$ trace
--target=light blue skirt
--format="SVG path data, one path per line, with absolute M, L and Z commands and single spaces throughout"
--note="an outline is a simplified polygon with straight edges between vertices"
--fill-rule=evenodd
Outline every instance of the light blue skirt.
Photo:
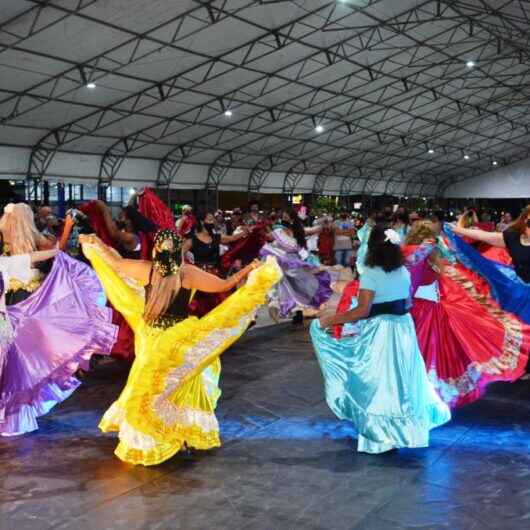
M 324 379 L 327 404 L 340 419 L 351 421 L 355 426 L 358 433 L 358 452 L 381 453 L 396 448 L 416 448 L 429 446 L 429 430 L 451 420 L 450 410 L 438 396 L 428 379 L 426 369 L 419 348 L 412 318 L 408 314 L 403 316 L 385 315 L 359 321 L 357 335 L 337 340 L 320 328 L 318 319 L 312 322 L 310 333 Z

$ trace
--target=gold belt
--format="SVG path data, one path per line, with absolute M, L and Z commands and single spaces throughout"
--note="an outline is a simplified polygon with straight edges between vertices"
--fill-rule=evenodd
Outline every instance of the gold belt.
M 10 292 L 15 292 L 19 290 L 24 290 L 28 292 L 33 292 L 37 290 L 40 286 L 45 276 L 40 272 L 39 276 L 27 283 L 21 281 L 16 279 L 10 279 L 7 291 Z

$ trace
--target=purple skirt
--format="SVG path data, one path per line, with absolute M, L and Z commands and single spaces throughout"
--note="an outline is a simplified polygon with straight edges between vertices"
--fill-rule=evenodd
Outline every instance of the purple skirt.
M 321 270 L 310 263 L 301 259 L 297 253 L 288 252 L 274 245 L 266 244 L 259 253 L 262 258 L 269 256 L 275 257 L 283 272 L 283 276 L 270 293 L 269 305 L 277 307 L 281 317 L 286 317 L 295 310 L 317 309 L 332 296 L 331 277 L 329 273 Z
M 90 357 L 94 354 L 106 355 L 110 353 L 117 336 L 117 327 L 112 324 L 112 314 L 110 309 L 104 306 L 105 296 L 96 274 L 86 265 L 61 253 L 56 257 L 51 271 L 37 291 L 24 301 L 8 307 L 6 311 L 12 327 L 12 338 L 0 347 L 0 435 L 7 436 L 25 433 L 38 429 L 37 418 L 71 395 L 80 383 L 73 375 L 79 368 L 88 369 Z

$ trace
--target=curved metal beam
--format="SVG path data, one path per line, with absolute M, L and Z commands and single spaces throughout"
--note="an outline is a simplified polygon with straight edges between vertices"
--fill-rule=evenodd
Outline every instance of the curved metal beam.
M 229 151 L 224 153 L 220 156 L 209 166 L 207 178 L 205 185 L 205 190 L 217 191 L 220 185 L 231 168 L 239 161 L 246 157 L 246 155 L 239 154 L 233 151 Z
M 307 173 L 307 163 L 303 160 L 297 162 L 292 166 L 288 170 L 285 175 L 282 190 L 283 195 L 292 195 L 301 180 Z
M 182 149 L 176 151 L 174 155 L 170 158 L 165 158 L 159 162 L 156 185 L 162 187 L 167 187 L 169 188 L 174 181 L 181 166 L 189 154 L 186 150 L 181 148 Z
M 337 174 L 337 170 L 336 166 L 334 162 L 333 162 L 321 169 L 315 177 L 313 184 L 312 195 L 317 196 L 322 195 L 324 191 L 326 183 L 329 177 L 331 177 Z
M 377 187 L 378 182 L 382 179 L 384 178 L 382 170 L 380 170 L 380 179 L 378 180 L 372 176 L 366 178 L 362 193 L 362 195 L 374 195 L 374 193 Z
M 98 186 L 110 186 L 115 178 L 118 172 L 126 157 L 126 154 L 113 154 L 106 152 L 102 157 L 100 164 L 99 172 L 98 177 Z
M 401 179 L 398 179 L 396 175 L 389 177 L 383 193 L 384 195 L 395 196 L 398 194 L 398 190 L 406 179 L 405 173 L 401 170 L 400 175 Z
M 340 193 L 341 196 L 347 196 L 357 194 L 354 192 L 359 192 L 361 195 L 365 186 L 365 181 L 366 179 L 362 176 L 362 172 L 359 167 L 359 176 L 355 177 L 351 176 L 344 177 L 344 178 L 341 184 Z
M 256 164 L 249 174 L 248 189 L 248 193 L 259 193 L 263 185 L 272 172 L 274 167 L 278 162 L 278 156 L 269 155 Z

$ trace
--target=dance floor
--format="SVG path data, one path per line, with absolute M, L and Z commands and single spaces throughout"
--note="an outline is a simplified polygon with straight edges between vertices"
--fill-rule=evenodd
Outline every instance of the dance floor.
M 224 444 L 220 450 L 177 456 L 161 466 L 149 468 L 127 466 L 113 456 L 115 441 L 112 435 L 102 435 L 96 427 L 102 413 L 117 395 L 126 375 L 126 368 L 119 364 L 101 366 L 89 375 L 74 396 L 43 419 L 38 433 L 14 439 L 0 439 L 0 529 L 134 530 L 279 529 L 431 529 L 446 528 L 454 530 L 517 529 L 530 527 L 530 383 L 494 385 L 483 400 L 458 412 L 451 424 L 434 432 L 430 449 L 406 450 L 380 456 L 356 454 L 353 428 L 334 418 L 323 401 L 322 379 L 305 331 L 292 331 L 288 325 L 270 330 L 259 330 L 225 354 L 223 359 L 222 396 L 218 410 Z

